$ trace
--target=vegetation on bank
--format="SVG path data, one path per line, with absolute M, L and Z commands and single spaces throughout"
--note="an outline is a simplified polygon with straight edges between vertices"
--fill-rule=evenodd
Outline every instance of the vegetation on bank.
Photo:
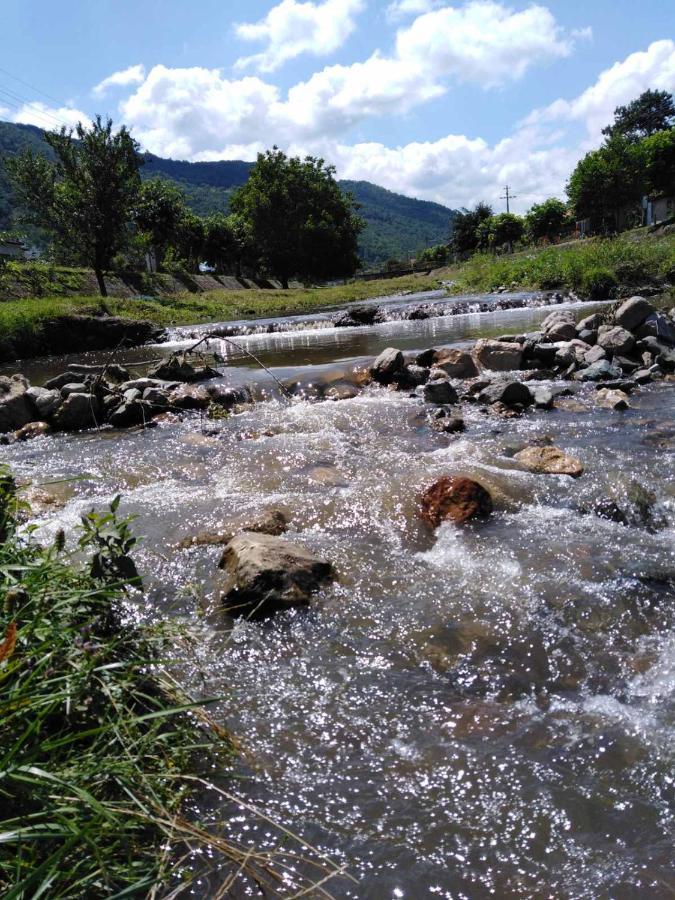
M 502 287 L 525 290 L 562 288 L 576 291 L 585 299 L 605 299 L 620 285 L 642 286 L 662 277 L 672 285 L 675 281 L 675 234 L 659 236 L 630 234 L 613 238 L 596 238 L 497 256 L 490 253 L 477 253 L 464 263 L 438 270 L 434 274 L 453 282 L 452 293 L 488 292 Z

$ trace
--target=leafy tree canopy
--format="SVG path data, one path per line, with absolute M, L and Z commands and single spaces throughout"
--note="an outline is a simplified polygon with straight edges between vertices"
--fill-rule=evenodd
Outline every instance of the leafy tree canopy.
M 170 245 L 176 240 L 180 222 L 188 213 L 183 193 L 172 183 L 164 179 L 154 178 L 141 184 L 133 212 L 134 221 L 140 234 L 156 252 L 158 264 L 161 264 L 163 258 Z
M 461 254 L 473 252 L 478 246 L 478 240 L 477 231 L 481 224 L 492 216 L 492 209 L 488 204 L 480 202 L 471 210 L 464 209 L 457 213 L 453 222 L 451 240 L 451 244 L 454 251 Z
M 558 238 L 566 230 L 568 221 L 567 206 L 557 198 L 550 198 L 540 204 L 533 205 L 527 213 L 525 219 L 525 226 L 528 239 L 534 242 L 545 240 L 552 241 Z
M 672 95 L 667 91 L 647 90 L 626 106 L 620 106 L 615 109 L 614 116 L 614 123 L 603 129 L 603 133 L 609 137 L 622 136 L 630 140 L 637 140 L 671 128 L 675 123 L 675 105 Z
M 45 140 L 56 157 L 53 162 L 30 149 L 6 161 L 7 168 L 29 223 L 48 229 L 60 243 L 94 269 L 102 296 L 107 294 L 103 272 L 110 267 L 113 257 L 128 242 L 131 213 L 140 185 L 138 146 L 124 126 L 113 134 L 111 119 L 103 123 L 99 115 L 89 129 L 79 123 L 75 130 L 63 128 L 59 131 L 45 134 Z
M 506 245 L 510 246 L 522 239 L 525 229 L 525 223 L 522 218 L 512 213 L 503 213 L 484 219 L 477 228 L 477 237 L 479 249 L 497 249 Z
M 351 195 L 343 193 L 334 177 L 335 169 L 322 160 L 309 156 L 304 159 L 290 158 L 276 148 L 259 155 L 246 184 L 234 193 L 230 206 L 248 224 L 263 265 L 270 275 L 278 277 L 285 288 L 292 276 L 308 279 L 321 279 L 352 274 L 359 266 L 357 247 L 358 236 L 364 227 L 363 221 L 357 216 Z
M 646 187 L 649 194 L 657 196 L 662 195 L 672 195 L 675 191 L 675 127 L 665 131 L 659 131 L 641 141 Z

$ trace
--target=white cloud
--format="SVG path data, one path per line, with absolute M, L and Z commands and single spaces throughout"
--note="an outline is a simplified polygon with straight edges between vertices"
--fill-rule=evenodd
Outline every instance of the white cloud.
M 417 15 L 428 12 L 440 5 L 439 0 L 395 0 L 395 2 L 390 3 L 386 10 L 387 18 L 393 21 L 399 20 L 411 15 Z
M 39 101 L 25 103 L 15 112 L 11 113 L 10 120 L 17 123 L 34 125 L 48 131 L 58 129 L 62 126 L 74 127 L 80 122 L 88 125 L 91 121 L 89 116 L 80 110 L 68 106 L 58 107 L 51 107 Z
M 127 87 L 134 84 L 141 84 L 145 78 L 145 67 L 141 64 L 131 66 L 124 70 L 118 71 L 105 78 L 92 89 L 92 95 L 99 97 L 103 96 L 110 88 L 119 87 Z
M 602 72 L 594 84 L 573 100 L 558 99 L 545 108 L 536 110 L 527 117 L 526 124 L 566 122 L 579 122 L 584 124 L 590 141 L 600 141 L 602 128 L 612 122 L 614 109 L 629 102 L 649 88 L 675 92 L 675 40 L 662 40 L 653 43 L 644 51 L 636 52 Z
M 338 49 L 355 29 L 355 17 L 363 8 L 364 0 L 325 0 L 321 3 L 303 2 L 296 0 L 283 0 L 278 5 L 273 7 L 265 18 L 255 23 L 237 24 L 235 28 L 237 36 L 244 41 L 263 41 L 267 44 L 261 53 L 239 59 L 236 64 L 239 69 L 252 64 L 263 72 L 271 72 L 279 68 L 283 63 L 304 53 L 320 56 L 328 55 Z

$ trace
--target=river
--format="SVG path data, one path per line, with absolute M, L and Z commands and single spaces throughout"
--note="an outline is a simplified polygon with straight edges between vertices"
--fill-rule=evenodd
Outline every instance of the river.
M 336 898 L 586 898 L 673 897 L 675 579 L 675 410 L 673 383 L 659 382 L 634 394 L 625 413 L 596 408 L 589 386 L 551 412 L 531 412 L 518 419 L 493 419 L 473 405 L 463 409 L 467 430 L 459 436 L 433 431 L 419 399 L 373 386 L 342 402 L 284 399 L 273 380 L 241 348 L 251 351 L 278 379 L 306 387 L 335 380 L 391 345 L 407 350 L 464 343 L 480 336 L 531 330 L 551 309 L 524 308 L 337 329 L 321 316 L 284 320 L 283 331 L 242 335 L 212 344 L 225 360 L 224 383 L 254 383 L 259 404 L 226 419 L 211 421 L 195 413 L 154 428 L 47 437 L 1 449 L 18 477 L 32 480 L 57 499 L 34 521 L 45 540 L 121 492 L 123 513 L 137 515 L 134 530 L 143 540 L 135 556 L 146 583 L 135 613 L 145 622 L 170 615 L 187 621 L 196 635 L 178 665 L 182 678 L 196 695 L 220 698 L 210 712 L 241 738 L 246 757 L 235 789 L 241 797 L 324 852 L 356 879 L 338 878 L 324 887 Z M 290 537 L 334 562 L 340 578 L 307 609 L 294 610 L 263 623 L 229 620 L 210 602 L 218 577 L 219 546 L 179 547 L 182 540 L 204 530 L 233 529 L 273 506 L 288 511 Z M 491 489 L 497 510 L 487 523 L 427 531 L 415 513 L 421 489 L 442 474 L 467 474 Z M 581 479 L 528 474 L 513 459 L 514 452 L 537 440 L 551 440 L 586 466 Z M 262 819 L 235 807 L 225 809 L 228 834 L 246 845 L 279 847 L 283 835 Z M 120 362 L 138 364 L 195 341 L 200 329 L 175 329 L 167 345 L 126 351 Z M 626 510 L 631 522 L 625 525 L 591 514 L 597 503 L 610 499 Z M 66 367 L 64 359 L 22 365 L 35 383 Z M 194 896 L 214 896 L 220 875 L 205 872 L 194 885 Z M 98 361 L 106 354 L 82 354 L 78 362 Z M 579 319 L 595 308 L 576 304 Z

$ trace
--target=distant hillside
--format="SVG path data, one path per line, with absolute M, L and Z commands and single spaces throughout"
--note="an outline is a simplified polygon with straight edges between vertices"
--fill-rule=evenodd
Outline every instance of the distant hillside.
M 341 181 L 341 186 L 352 193 L 361 206 L 360 214 L 368 224 L 360 239 L 360 253 L 366 267 L 377 266 L 392 258 L 407 258 L 425 247 L 447 241 L 451 221 L 455 213 L 442 205 L 406 197 L 365 181 Z M 175 181 L 185 194 L 187 203 L 198 214 L 203 216 L 218 211 L 228 212 L 231 191 L 246 181 L 253 163 L 241 161 L 191 162 L 167 159 L 145 153 L 145 164 L 141 171 L 144 178 L 159 176 Z M 13 154 L 27 146 L 37 150 L 48 151 L 39 128 L 31 126 L 0 122 L 0 158 Z M 0 230 L 10 229 L 14 223 L 11 189 L 4 168 L 0 165 Z

